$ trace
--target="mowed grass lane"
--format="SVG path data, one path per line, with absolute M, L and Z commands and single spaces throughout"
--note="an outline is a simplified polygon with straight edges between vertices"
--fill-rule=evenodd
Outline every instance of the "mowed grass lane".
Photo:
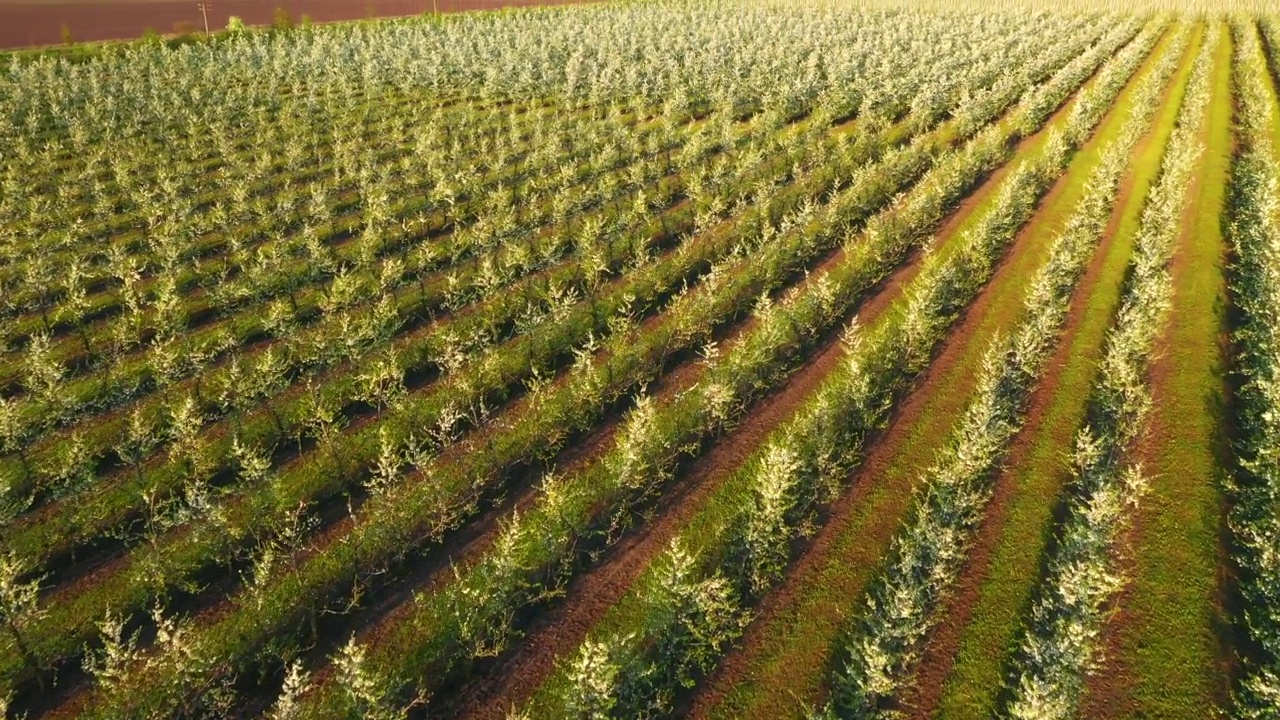
M 1221 491 L 1229 450 L 1229 423 L 1226 405 L 1226 288 L 1224 276 L 1227 251 L 1221 228 L 1232 146 L 1231 35 L 1225 29 L 1215 56 L 1213 95 L 1205 131 L 1206 153 L 1200 159 L 1198 175 L 1183 215 L 1183 233 L 1171 267 L 1174 286 L 1172 311 L 1151 370 L 1153 408 L 1148 428 L 1136 451 L 1148 478 L 1125 552 L 1125 570 L 1133 582 L 1118 598 L 1119 611 L 1103 631 L 1108 645 L 1103 665 L 1090 678 L 1082 714 L 1091 718 L 1207 718 L 1228 702 L 1228 651 L 1223 645 L 1227 623 L 1222 605 L 1223 554 L 1219 547 L 1223 511 Z
M 1012 647 L 1040 567 L 1044 549 L 1052 534 L 1058 499 L 1068 474 L 1067 455 L 1083 420 L 1107 329 L 1119 303 L 1121 291 L 1145 199 L 1155 179 L 1182 100 L 1194 56 L 1203 38 L 1203 28 L 1197 28 L 1148 138 L 1141 143 L 1126 178 L 1100 266 L 1091 268 L 1081 285 L 1068 334 L 1051 364 L 1053 383 L 1042 386 L 1036 394 L 1050 399 L 1046 407 L 1030 417 L 1010 455 L 1009 464 L 998 484 L 1011 484 L 1013 488 L 1006 507 L 993 506 L 988 523 L 980 533 L 978 543 L 994 543 L 994 550 L 966 570 L 959 587 L 978 586 L 977 599 L 968 610 L 968 620 L 949 659 L 932 650 L 926 653 L 925 664 L 950 662 L 936 706 L 922 709 L 921 715 L 950 718 L 989 718 L 1002 686 L 1004 661 Z

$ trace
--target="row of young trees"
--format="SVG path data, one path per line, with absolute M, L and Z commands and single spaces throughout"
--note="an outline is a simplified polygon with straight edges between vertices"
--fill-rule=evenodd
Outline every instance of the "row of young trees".
M 1276 95 L 1255 24 L 1239 18 L 1232 24 L 1235 42 L 1234 87 L 1238 103 L 1239 150 L 1232 169 L 1229 208 L 1231 219 L 1228 236 L 1236 258 L 1230 281 L 1234 301 L 1240 312 L 1240 322 L 1232 334 L 1236 363 L 1242 381 L 1236 390 L 1237 465 L 1229 485 L 1231 548 L 1242 603 L 1237 625 L 1248 642 L 1240 653 L 1241 669 L 1235 690 L 1232 717 L 1252 719 L 1271 717 L 1280 701 L 1280 539 L 1280 522 L 1277 515 L 1277 493 L 1280 489 L 1280 239 L 1280 170 L 1273 138 L 1277 120 Z M 1268 35 L 1273 53 L 1280 48 L 1273 33 Z

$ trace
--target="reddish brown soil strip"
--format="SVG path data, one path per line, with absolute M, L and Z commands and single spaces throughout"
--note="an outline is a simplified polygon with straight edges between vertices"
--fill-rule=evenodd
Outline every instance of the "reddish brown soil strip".
M 195 2 L 172 0 L 141 0 L 133 2 L 116 0 L 104 2 L 41 2 L 0 4 L 0 49 L 62 44 L 64 25 L 75 42 L 139 38 L 148 28 L 164 33 L 204 32 L 204 19 Z M 582 4 L 581 0 L 366 0 L 362 2 L 347 0 L 215 0 L 208 11 L 208 26 L 211 31 L 225 30 L 230 16 L 238 16 L 248 25 L 270 25 L 278 8 L 285 10 L 296 24 L 305 16 L 316 22 L 327 22 L 420 15 L 433 12 L 448 13 L 496 9 L 506 7 Z
M 1219 231 L 1225 181 L 1231 155 L 1230 114 L 1230 35 L 1224 31 L 1217 58 L 1215 95 L 1203 135 L 1209 148 L 1191 184 L 1181 223 L 1183 230 L 1170 266 L 1174 287 L 1173 303 L 1149 377 L 1153 406 L 1146 430 L 1133 454 L 1147 471 L 1149 485 L 1121 542 L 1120 569 L 1132 581 L 1120 594 L 1103 633 L 1103 664 L 1088 679 L 1081 714 L 1090 718 L 1206 716 L 1229 703 L 1230 626 L 1225 613 L 1226 552 L 1221 548 L 1223 507 L 1219 492 L 1230 454 L 1227 426 L 1225 368 L 1230 346 L 1225 331 L 1225 245 Z
M 1019 492 L 1019 477 L 1030 462 L 1036 439 L 1053 429 L 1046 426 L 1050 410 L 1060 399 L 1061 385 L 1069 365 L 1085 360 L 1090 364 L 1101 352 L 1101 343 L 1093 342 L 1084 356 L 1080 353 L 1075 341 L 1090 309 L 1088 302 L 1106 281 L 1105 269 L 1117 252 L 1129 255 L 1129 242 L 1118 249 L 1116 240 L 1126 208 L 1132 202 L 1135 189 L 1134 176 L 1126 175 L 1118 188 L 1112 215 L 1091 261 L 1077 286 L 1057 349 L 1047 364 L 1040 383 L 1032 393 L 1022 429 L 1014 440 L 1001 472 L 993 485 L 993 494 L 961 575 L 940 611 L 944 619 L 931 634 L 914 682 L 903 694 L 903 705 L 909 717 L 921 720 L 935 716 L 963 637 L 988 576 L 988 570 L 1000 543 L 1013 499 Z M 1148 130 L 1135 147 L 1135 156 L 1142 156 L 1156 139 L 1154 130 Z M 1073 428 L 1062 427 L 1058 430 L 1065 458 Z M 1172 82 L 1162 101 L 1167 104 L 1172 88 Z M 1109 293 L 1118 297 L 1119 287 L 1109 287 Z M 1152 57 L 1159 57 L 1159 47 Z M 1066 472 L 1065 460 L 1061 469 Z
M 887 429 L 874 442 L 849 491 L 831 507 L 829 517 L 778 589 L 766 596 L 740 647 L 733 651 L 693 701 L 690 717 L 780 717 L 801 711 L 821 689 L 815 686 L 830 655 L 830 643 L 875 567 L 879 566 L 884 549 L 908 506 L 914 479 L 928 466 L 972 388 L 983 353 L 992 334 L 1021 311 L 1020 298 L 1025 279 L 1039 266 L 1047 250 L 1052 228 L 1061 212 L 1062 197 L 1071 181 L 1065 174 L 1042 200 L 1040 209 L 1018 234 L 992 278 L 942 344 L 939 354 L 913 392 L 904 399 Z M 1019 143 L 1018 155 L 1025 154 L 1043 133 Z M 747 700 L 735 693 L 748 684 L 758 691 Z M 984 191 L 991 192 L 1000 178 L 994 176 Z M 1049 121 L 1056 125 L 1068 104 Z

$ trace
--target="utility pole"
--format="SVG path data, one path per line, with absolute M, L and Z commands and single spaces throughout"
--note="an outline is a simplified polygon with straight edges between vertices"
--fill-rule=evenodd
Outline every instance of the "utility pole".
M 208 10 L 212 8 L 212 2 L 207 0 L 203 0 L 197 3 L 197 8 L 201 11 L 204 24 L 204 28 L 206 36 L 210 34 L 207 14 Z

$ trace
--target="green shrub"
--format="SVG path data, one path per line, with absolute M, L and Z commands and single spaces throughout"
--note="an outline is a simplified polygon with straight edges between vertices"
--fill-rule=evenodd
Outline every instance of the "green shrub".
M 277 6 L 273 12 L 272 28 L 277 31 L 286 31 L 292 29 L 294 25 L 292 18 L 288 10 L 282 6 Z

